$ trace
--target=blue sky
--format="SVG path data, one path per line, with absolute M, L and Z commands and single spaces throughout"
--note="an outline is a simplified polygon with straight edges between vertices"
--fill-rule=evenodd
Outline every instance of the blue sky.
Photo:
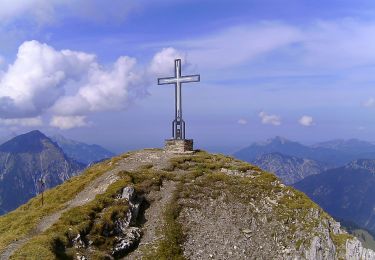
M 0 0 L 0 138 L 2 139 L 37 128 L 50 135 L 58 133 L 74 139 L 100 144 L 116 152 L 147 147 L 163 146 L 163 139 L 170 137 L 170 125 L 173 115 L 173 86 L 156 86 L 157 76 L 169 76 L 172 72 L 173 58 L 183 58 L 183 73 L 201 73 L 201 83 L 183 86 L 184 110 L 188 137 L 194 138 L 198 147 L 216 151 L 230 152 L 256 141 L 279 135 L 306 143 L 338 138 L 357 138 L 374 141 L 375 119 L 375 1 L 332 0 L 328 1 L 290 0 L 229 1 L 207 0 L 112 1 L 86 0 L 66 1 L 50 0 L 8 1 Z

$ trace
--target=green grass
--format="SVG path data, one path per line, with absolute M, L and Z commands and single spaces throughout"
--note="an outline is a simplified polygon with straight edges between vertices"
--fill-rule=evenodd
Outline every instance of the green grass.
M 57 257 L 69 258 L 73 257 L 75 250 L 66 250 L 69 246 L 71 240 L 79 234 L 83 234 L 102 235 L 103 227 L 113 225 L 114 216 L 125 213 L 118 211 L 127 209 L 127 204 L 123 205 L 119 208 L 119 201 L 115 201 L 115 196 L 120 193 L 123 188 L 130 184 L 130 177 L 123 176 L 123 178 L 110 185 L 105 193 L 97 195 L 94 200 L 82 206 L 71 209 L 64 213 L 56 223 L 49 229 L 41 234 L 34 237 L 26 244 L 12 255 L 11 259 L 38 259 L 41 255 L 45 259 L 53 259 Z M 100 241 L 95 241 L 97 246 L 101 246 Z M 103 215 L 98 215 L 107 208 Z
M 64 203 L 72 199 L 90 183 L 104 173 L 114 168 L 117 161 L 127 156 L 126 154 L 95 165 L 84 171 L 81 175 L 71 178 L 64 183 L 52 189 L 48 190 L 44 193 L 44 206 L 41 205 L 41 196 L 37 196 L 22 206 L 11 212 L 1 217 L 0 218 L 0 252 L 13 241 L 21 238 L 34 229 L 40 220 L 44 217 L 60 210 L 64 208 Z
M 49 229 L 45 232 L 34 237 L 13 255 L 11 259 L 22 259 L 26 257 L 29 259 L 37 259 L 42 255 L 47 259 L 61 258 L 64 259 L 70 259 L 79 251 L 71 247 L 70 243 L 79 233 L 93 242 L 92 246 L 96 249 L 91 253 L 96 255 L 97 259 L 104 259 L 99 256 L 106 252 L 110 252 L 113 246 L 113 235 L 105 232 L 113 229 L 115 220 L 124 217 L 129 207 L 126 200 L 115 199 L 124 187 L 133 185 L 138 195 L 139 194 L 147 193 L 154 189 L 159 189 L 163 179 L 171 175 L 151 170 L 149 166 L 147 170 L 142 169 L 135 172 L 119 172 L 120 180 L 110 185 L 104 193 L 96 196 L 94 200 L 82 206 L 74 208 L 64 213 L 56 223 Z

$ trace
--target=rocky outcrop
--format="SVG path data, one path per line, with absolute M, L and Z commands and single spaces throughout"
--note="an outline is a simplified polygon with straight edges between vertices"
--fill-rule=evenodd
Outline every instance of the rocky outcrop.
M 345 258 L 348 260 L 355 260 L 359 259 L 364 260 L 371 260 L 375 259 L 375 252 L 369 249 L 364 248 L 361 243 L 358 239 L 354 238 L 355 239 L 348 240 L 346 243 L 346 253 Z
M 115 233 L 114 244 L 113 249 L 111 254 L 114 256 L 122 255 L 126 253 L 131 249 L 135 247 L 139 242 L 141 238 L 142 233 L 140 227 L 131 227 L 130 225 L 135 223 L 139 213 L 140 206 L 142 202 L 142 197 L 137 196 L 133 187 L 125 187 L 122 192 L 121 199 L 126 199 L 129 204 L 129 208 L 126 214 L 126 217 L 122 219 L 117 219 L 115 222 Z
M 114 225 L 106 225 L 101 233 L 104 237 L 113 239 L 113 244 L 112 248 L 109 252 L 105 252 L 107 258 L 123 256 L 139 244 L 142 234 L 141 229 L 135 226 L 139 211 L 143 198 L 137 195 L 133 187 L 128 186 L 124 188 L 122 192 L 116 199 L 119 203 L 126 203 L 128 209 L 124 217 L 114 220 Z M 94 251 L 97 250 L 93 247 L 94 241 L 91 240 L 91 234 L 79 234 L 71 241 L 74 248 L 79 250 L 81 252 L 77 255 L 77 259 L 87 259 L 90 251 Z M 100 223 L 100 220 L 96 221 Z

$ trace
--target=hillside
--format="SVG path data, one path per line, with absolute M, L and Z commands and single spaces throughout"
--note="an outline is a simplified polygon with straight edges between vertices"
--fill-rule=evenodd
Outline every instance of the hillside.
M 59 145 L 67 156 L 77 161 L 86 165 L 106 159 L 113 157 L 115 154 L 100 146 L 95 144 L 88 144 L 65 138 L 64 136 L 60 135 L 55 135 L 50 138 Z
M 373 209 L 375 208 L 375 160 L 356 160 L 343 167 L 329 170 L 321 174 L 310 176 L 303 180 L 295 184 L 296 188 L 304 192 L 330 214 L 340 219 L 354 223 L 360 227 L 375 233 L 375 218 Z
M 54 187 L 73 176 L 77 174 L 83 169 L 84 165 L 68 158 L 58 146 L 42 133 L 38 131 L 34 131 L 21 135 L 14 138 L 5 143 L 0 146 L 0 215 L 16 208 L 20 205 L 26 202 L 40 192 L 41 187 L 39 181 L 41 178 L 44 180 L 46 189 Z
M 129 259 L 280 259 L 375 259 L 375 253 L 362 247 L 360 243 L 341 229 L 339 224 L 302 193 L 284 185 L 273 175 L 249 164 L 228 157 L 200 152 L 189 155 L 179 155 L 166 153 L 161 150 L 144 150 L 126 154 L 92 166 L 79 176 L 72 178 L 63 184 L 45 193 L 46 203 L 42 208 L 40 195 L 16 210 L 0 218 L 0 245 L 1 259 L 42 259 L 64 258 L 69 259 L 120 259 L 125 256 Z
M 280 153 L 271 153 L 269 154 L 263 154 L 257 157 L 252 163 L 260 168 L 265 170 L 276 174 L 284 183 L 289 185 L 297 182 L 303 179 L 308 176 L 321 173 L 328 168 L 326 164 L 315 161 L 314 160 L 298 158 L 298 157 L 284 155 Z

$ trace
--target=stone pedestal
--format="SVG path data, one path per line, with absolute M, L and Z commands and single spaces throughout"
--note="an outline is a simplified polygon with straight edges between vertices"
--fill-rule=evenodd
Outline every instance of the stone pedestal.
M 193 139 L 175 140 L 177 139 L 167 139 L 165 142 L 165 150 L 166 152 L 175 153 L 193 153 Z

